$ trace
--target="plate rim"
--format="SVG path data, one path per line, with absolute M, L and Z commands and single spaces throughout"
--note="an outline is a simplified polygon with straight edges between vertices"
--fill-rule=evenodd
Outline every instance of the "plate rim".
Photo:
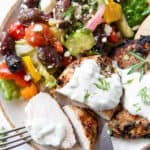
M 15 126 L 12 122 L 10 118 L 9 118 L 7 113 L 4 108 L 1 102 L 1 99 L 0 101 L 0 108 L 1 112 L 5 119 L 8 124 L 9 124 L 10 128 L 15 128 Z M 32 150 L 42 150 L 36 146 L 33 142 L 25 143 L 28 145 L 32 148 L 34 149 Z

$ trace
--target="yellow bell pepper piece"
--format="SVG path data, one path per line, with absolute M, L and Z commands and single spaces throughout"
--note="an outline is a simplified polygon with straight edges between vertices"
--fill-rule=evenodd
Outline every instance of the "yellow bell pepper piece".
M 33 83 L 31 83 L 31 85 L 27 87 L 23 88 L 20 90 L 21 96 L 28 100 L 34 96 L 38 93 L 38 89 L 36 85 Z
M 25 56 L 22 58 L 24 66 L 26 70 L 31 76 L 34 82 L 38 82 L 41 78 L 41 75 L 40 74 L 34 66 L 30 57 L 31 56 Z
M 121 5 L 117 3 L 112 0 L 108 0 L 108 3 L 106 3 L 104 15 L 104 18 L 105 22 L 109 24 L 116 21 L 120 20 L 122 17 L 122 10 Z

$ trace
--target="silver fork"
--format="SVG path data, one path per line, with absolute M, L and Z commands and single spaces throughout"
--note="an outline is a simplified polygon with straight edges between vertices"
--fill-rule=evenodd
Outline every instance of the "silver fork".
M 28 132 L 25 127 L 20 127 L 18 128 L 14 128 L 14 129 L 2 132 L 0 132 L 0 141 L 3 141 L 0 144 L 0 150 L 9 150 L 15 148 L 31 141 L 32 140 L 30 134 L 29 136 Z

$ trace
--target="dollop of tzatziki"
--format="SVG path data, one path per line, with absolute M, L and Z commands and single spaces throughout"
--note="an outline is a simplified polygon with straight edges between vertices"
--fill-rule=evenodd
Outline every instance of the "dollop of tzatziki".
M 135 72 L 131 74 L 128 74 L 129 70 L 130 69 L 124 69 L 126 70 L 122 70 L 121 73 L 124 90 L 125 91 L 123 101 L 124 108 L 128 110 L 132 115 L 139 115 L 149 120 L 150 122 L 150 117 L 149 113 L 150 107 L 150 73 L 146 73 L 142 78 L 141 80 L 140 77 L 141 76 L 140 72 Z
M 89 59 L 83 61 L 80 66 L 76 67 L 73 75 L 69 82 L 62 88 L 61 89 L 57 89 L 57 92 L 69 97 L 72 101 L 75 101 L 86 105 L 92 109 L 97 112 L 104 110 L 112 109 L 118 105 L 120 101 L 120 97 L 122 96 L 122 86 L 119 75 L 117 73 L 113 73 L 110 77 L 106 78 L 106 77 L 100 74 L 101 67 L 97 64 L 95 60 Z
M 50 145 L 55 147 L 59 147 L 62 143 L 66 134 L 66 128 L 65 123 L 62 119 L 61 121 L 61 114 L 60 117 L 58 115 L 56 116 L 55 112 L 59 114 L 63 113 L 58 111 L 57 110 L 56 102 L 53 100 L 51 100 L 51 97 L 46 93 L 39 93 L 39 94 L 35 96 L 30 100 L 25 109 L 26 116 L 26 120 L 25 125 L 29 133 L 34 141 L 39 144 L 44 145 Z

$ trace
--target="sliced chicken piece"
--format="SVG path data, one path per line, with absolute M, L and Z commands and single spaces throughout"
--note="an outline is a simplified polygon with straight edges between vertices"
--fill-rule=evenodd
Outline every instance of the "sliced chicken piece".
M 81 107 L 88 107 L 85 104 L 81 103 L 76 103 L 73 101 L 68 97 L 64 95 L 57 91 L 57 89 L 59 89 L 63 87 L 69 82 L 73 75 L 75 71 L 76 67 L 80 66 L 83 61 L 86 60 L 90 59 L 95 60 L 98 65 L 100 65 L 101 69 L 100 73 L 108 77 L 112 75 L 110 74 L 117 72 L 113 66 L 112 65 L 112 60 L 109 58 L 105 56 L 104 57 L 98 56 L 97 55 L 95 56 L 83 57 L 74 62 L 68 66 L 60 76 L 58 80 L 59 85 L 56 90 L 55 94 L 56 98 L 61 105 L 63 106 L 67 104 L 69 105 L 71 104 L 75 104 Z M 100 115 L 107 120 L 111 119 L 111 118 L 117 109 L 119 107 L 116 107 L 112 109 L 109 109 L 101 111 L 96 111 L 97 114 Z M 62 99 L 65 99 L 65 101 L 62 101 Z
M 26 122 L 26 126 L 31 136 L 38 144 L 45 145 L 53 146 L 53 147 L 65 149 L 70 149 L 75 145 L 76 141 L 72 126 L 68 119 L 57 103 L 49 94 L 41 92 L 32 98 L 29 102 L 26 107 L 26 113 L 27 117 Z
M 89 111 L 89 110 L 78 107 L 71 105 L 66 105 L 68 106 L 64 106 L 63 108 L 65 112 L 69 118 L 75 130 L 75 132 L 78 138 L 80 144 L 82 148 L 82 150 L 93 150 L 97 140 L 98 134 L 98 121 L 92 112 Z
M 150 124 L 148 120 L 140 116 L 136 115 L 137 116 L 132 115 L 126 110 L 122 109 L 119 113 L 116 114 L 114 118 L 110 121 L 109 121 L 108 125 L 110 128 L 112 132 L 112 135 L 116 137 L 129 139 L 138 138 L 149 138 L 150 136 Z

